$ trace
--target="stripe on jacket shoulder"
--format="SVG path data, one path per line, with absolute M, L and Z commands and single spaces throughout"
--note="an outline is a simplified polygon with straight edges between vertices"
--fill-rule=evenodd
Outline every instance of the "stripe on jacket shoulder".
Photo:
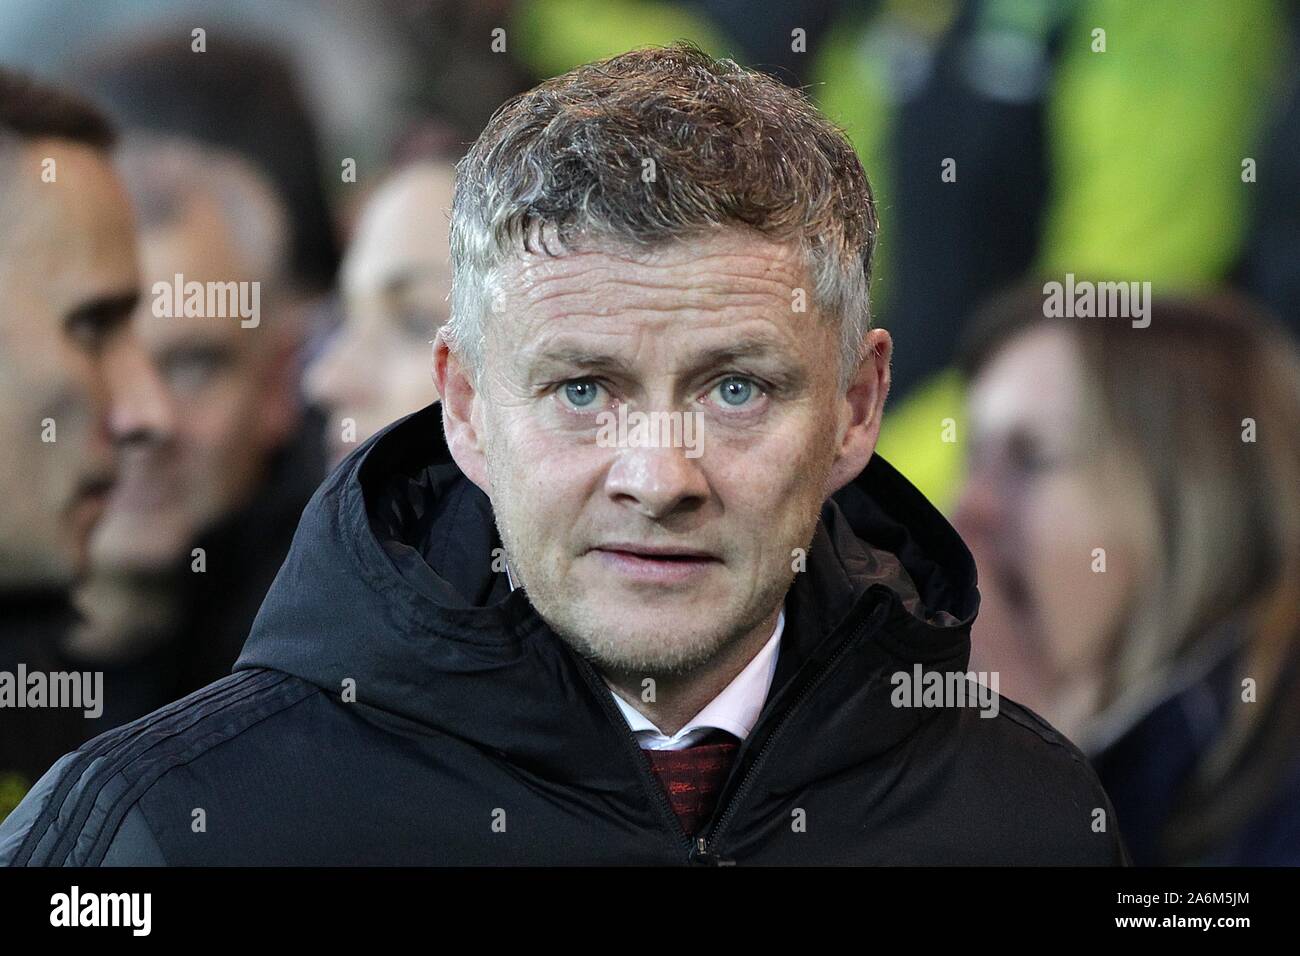
M 96 737 L 78 749 L 58 780 L 13 861 L 14 865 L 56 866 L 61 865 L 95 866 L 101 860 L 125 815 L 143 793 L 167 771 L 232 738 L 257 723 L 319 691 L 315 686 L 277 670 L 242 669 L 146 716 Z

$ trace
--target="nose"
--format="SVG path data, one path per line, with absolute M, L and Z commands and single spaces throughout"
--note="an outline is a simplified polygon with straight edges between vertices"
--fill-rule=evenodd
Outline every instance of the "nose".
M 157 370 L 137 337 L 127 330 L 116 336 L 106 352 L 104 362 L 104 376 L 109 399 L 108 419 L 109 433 L 114 443 L 119 445 L 161 441 L 173 436 L 175 425 L 175 410 L 170 396 Z
M 619 449 L 607 474 L 606 491 L 614 501 L 635 510 L 647 518 L 658 520 L 680 511 L 696 508 L 708 498 L 709 484 L 700 464 L 701 459 L 688 457 L 686 448 L 663 447 L 636 447 Z
M 953 524 L 962 535 L 973 541 L 992 538 L 1006 530 L 1007 510 L 1006 496 L 1003 492 L 1004 482 L 989 468 L 973 461 L 968 464 L 967 476 L 960 491 L 953 517 Z

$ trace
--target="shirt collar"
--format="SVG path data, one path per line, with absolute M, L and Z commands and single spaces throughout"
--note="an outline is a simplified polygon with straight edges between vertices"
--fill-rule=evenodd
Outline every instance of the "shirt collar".
M 723 690 L 676 733 L 670 736 L 663 733 L 651 720 L 612 691 L 616 703 L 644 749 L 667 750 L 685 749 L 714 729 L 726 731 L 743 741 L 753 728 L 767 698 L 775 672 L 780 641 L 784 627 L 785 616 L 782 608 L 772 635 L 759 652 Z

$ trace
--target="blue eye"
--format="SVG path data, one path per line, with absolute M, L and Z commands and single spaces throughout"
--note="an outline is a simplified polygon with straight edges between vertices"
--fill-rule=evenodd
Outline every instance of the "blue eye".
M 564 394 L 568 401 L 576 408 L 587 407 L 594 401 L 599 387 L 596 383 L 590 380 L 581 380 L 568 383 L 564 386 Z
M 720 396 L 723 403 L 733 407 L 738 407 L 747 403 L 755 391 L 754 383 L 746 379 L 737 377 L 730 377 L 719 383 Z

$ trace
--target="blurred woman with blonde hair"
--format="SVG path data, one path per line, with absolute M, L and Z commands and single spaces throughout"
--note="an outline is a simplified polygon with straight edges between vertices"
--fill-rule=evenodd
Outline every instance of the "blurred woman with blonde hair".
M 969 386 L 969 470 L 955 522 L 977 557 L 983 603 L 973 638 L 973 666 L 1000 671 L 1002 692 L 1041 713 L 1088 753 L 1114 803 L 1119 826 L 1136 863 L 1299 864 L 1300 858 L 1300 363 L 1294 341 L 1245 302 L 1227 298 L 1155 300 L 1147 328 L 1123 318 L 1046 317 L 1040 286 L 1007 293 L 981 311 L 963 351 Z

